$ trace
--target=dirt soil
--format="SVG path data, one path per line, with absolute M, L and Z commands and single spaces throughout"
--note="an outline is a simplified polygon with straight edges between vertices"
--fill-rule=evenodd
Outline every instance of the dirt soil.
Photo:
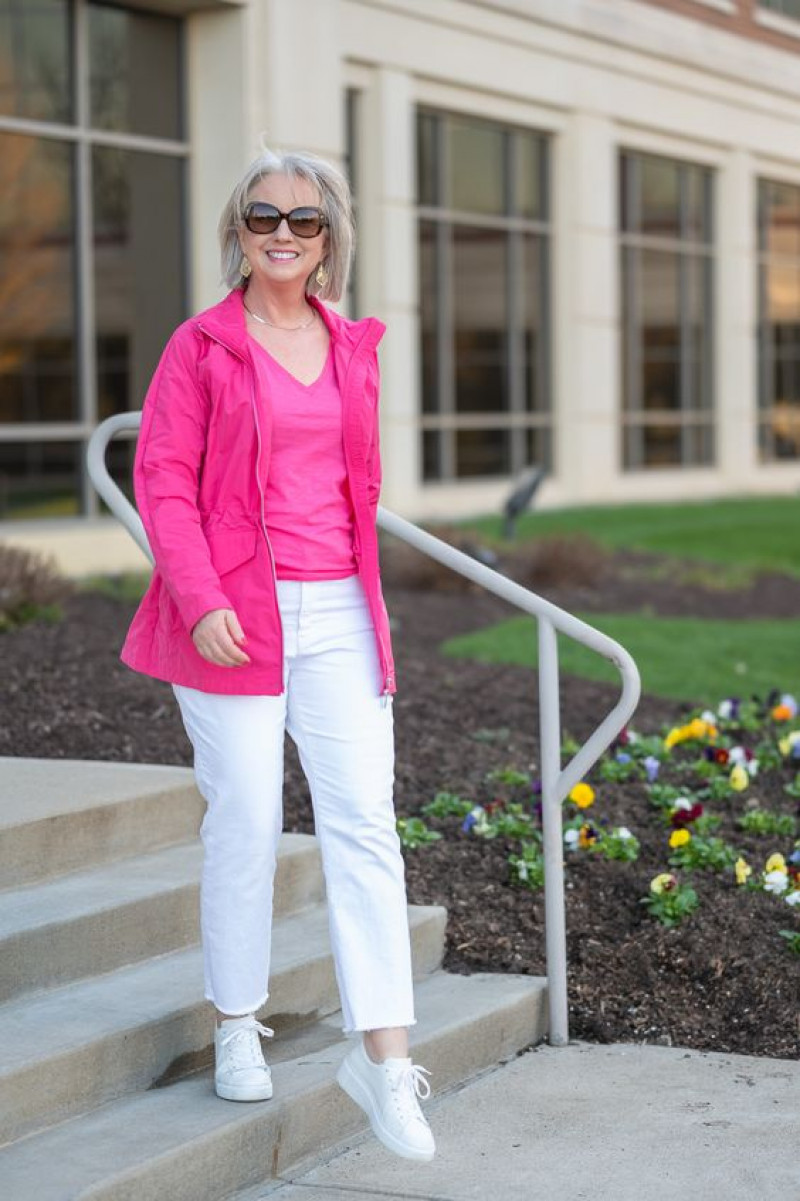
M 642 843 L 641 857 L 632 865 L 585 854 L 568 856 L 566 868 L 570 1035 L 596 1042 L 645 1042 L 778 1057 L 796 1056 L 800 1031 L 800 959 L 788 953 L 777 929 L 798 927 L 798 915 L 767 893 L 743 893 L 727 878 L 699 872 L 694 880 L 701 907 L 678 928 L 664 929 L 640 903 L 654 874 L 666 870 L 664 825 L 639 784 L 601 784 L 592 818 L 630 826 Z M 490 665 L 445 658 L 437 649 L 443 639 L 510 616 L 516 610 L 384 538 L 381 557 L 397 667 L 395 800 L 398 816 L 412 815 L 442 789 L 487 803 L 495 794 L 486 774 L 506 766 L 538 775 L 538 712 L 535 671 L 507 665 Z M 4 687 L 0 696 L 0 755 L 98 759 L 191 765 L 191 751 L 169 686 L 127 670 L 117 656 L 136 605 L 97 593 L 77 593 L 67 600 L 60 623 L 38 621 L 0 636 Z M 454 972 L 491 971 L 545 975 L 544 897 L 510 884 L 506 855 L 515 847 L 506 839 L 485 840 L 461 831 L 457 818 L 428 821 L 446 837 L 405 853 L 409 902 L 446 905 L 448 912 L 445 968 Z M 568 609 L 724 617 L 793 617 L 800 611 L 800 580 L 766 575 L 742 589 L 720 590 L 694 566 L 643 554 L 601 553 L 594 546 L 550 546 L 506 554 L 500 565 L 505 572 Z M 616 687 L 565 677 L 562 686 L 562 731 L 582 740 L 617 700 Z M 314 832 L 309 792 L 293 744 L 286 738 L 285 829 Z M 679 721 L 692 705 L 644 697 L 631 724 L 642 734 Z M 744 837 L 731 822 L 719 831 L 759 862 L 776 846 Z M 797 812 L 779 782 L 764 779 L 760 792 L 768 807 Z

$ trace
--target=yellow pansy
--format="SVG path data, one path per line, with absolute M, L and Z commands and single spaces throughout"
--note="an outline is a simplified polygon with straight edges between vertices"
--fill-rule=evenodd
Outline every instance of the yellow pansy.
M 740 857 L 735 864 L 735 869 L 736 881 L 738 885 L 744 884 L 752 873 L 752 868 L 749 866 L 744 858 Z
M 765 869 L 765 873 L 769 873 L 775 871 L 786 872 L 786 865 L 784 857 L 779 853 L 774 853 L 767 861 Z
M 584 809 L 592 805 L 595 799 L 595 794 L 591 786 L 584 782 L 580 782 L 573 787 L 569 794 L 569 799 L 575 803 L 579 808 Z
M 650 886 L 650 891 L 657 895 L 661 894 L 666 889 L 673 888 L 677 882 L 675 876 L 671 873 L 661 873 L 652 880 Z
M 747 788 L 750 777 L 748 771 L 744 768 L 742 764 L 736 764 L 730 773 L 729 780 L 730 786 L 736 791 L 742 791 Z
M 676 848 L 687 844 L 691 839 L 691 832 L 684 827 L 674 830 L 669 839 L 669 844 L 671 848 Z

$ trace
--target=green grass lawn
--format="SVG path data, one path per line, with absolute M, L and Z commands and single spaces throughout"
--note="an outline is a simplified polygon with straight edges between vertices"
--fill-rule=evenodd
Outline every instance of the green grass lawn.
M 792 693 L 800 689 L 800 621 L 787 620 L 717 621 L 683 618 L 668 619 L 639 615 L 576 614 L 584 620 L 621 643 L 634 657 L 641 673 L 643 693 L 711 705 L 730 695 L 766 694 L 773 686 Z M 504 662 L 535 666 L 538 658 L 535 619 L 522 615 L 473 633 L 449 639 L 440 647 L 445 655 L 467 657 L 486 662 Z M 559 636 L 559 657 L 562 671 L 588 679 L 619 682 L 619 674 L 606 660 L 565 637 Z
M 743 498 L 676 504 L 598 506 L 527 513 L 517 524 L 517 540 L 555 534 L 582 533 L 609 547 L 647 550 L 729 565 L 751 571 L 773 569 L 800 576 L 800 496 Z M 491 516 L 462 522 L 462 528 L 474 530 L 493 540 L 502 538 L 502 518 Z

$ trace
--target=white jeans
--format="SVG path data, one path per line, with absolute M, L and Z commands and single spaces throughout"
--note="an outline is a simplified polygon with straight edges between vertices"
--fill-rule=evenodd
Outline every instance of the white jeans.
M 278 598 L 284 633 L 284 693 L 279 696 L 222 695 L 172 685 L 194 750 L 195 779 L 207 806 L 200 830 L 204 851 L 201 891 L 201 920 L 206 998 L 227 1015 L 241 1015 L 259 1010 L 268 997 L 274 876 L 277 847 L 283 824 L 284 729 L 295 742 L 310 789 L 326 885 L 330 935 L 346 1035 L 358 1030 L 415 1025 L 405 874 L 394 808 L 394 735 L 392 698 L 378 694 L 379 666 L 374 630 L 362 583 L 357 575 L 340 580 L 278 581 Z

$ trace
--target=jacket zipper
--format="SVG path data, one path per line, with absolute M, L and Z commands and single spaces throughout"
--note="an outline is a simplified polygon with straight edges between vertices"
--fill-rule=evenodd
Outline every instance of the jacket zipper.
M 247 363 L 246 359 L 227 344 L 200 324 L 201 331 L 244 363 L 251 376 L 251 402 L 257 438 L 256 480 L 260 502 L 260 522 L 268 550 L 271 569 L 273 575 L 275 600 L 280 636 L 280 651 L 281 695 L 284 691 L 283 682 L 284 636 L 278 597 L 277 577 L 273 552 L 267 531 L 265 517 L 265 498 L 260 476 L 260 468 L 262 452 L 262 440 L 257 408 L 255 377 L 255 369 L 251 363 Z

